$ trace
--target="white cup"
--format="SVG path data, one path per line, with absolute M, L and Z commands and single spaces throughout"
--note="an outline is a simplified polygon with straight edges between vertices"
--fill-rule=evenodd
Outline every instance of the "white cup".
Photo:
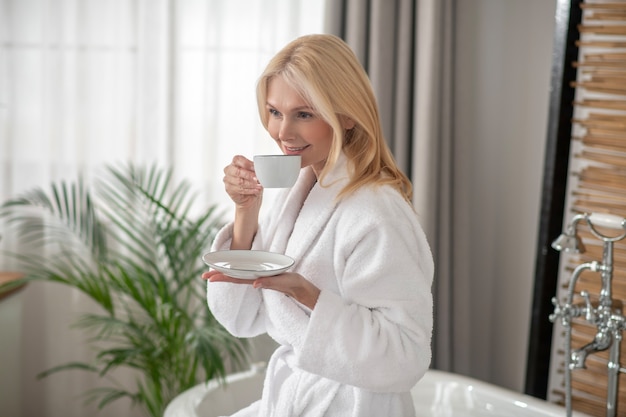
M 253 159 L 256 176 L 264 188 L 288 188 L 294 185 L 298 177 L 301 166 L 301 155 L 255 155 Z

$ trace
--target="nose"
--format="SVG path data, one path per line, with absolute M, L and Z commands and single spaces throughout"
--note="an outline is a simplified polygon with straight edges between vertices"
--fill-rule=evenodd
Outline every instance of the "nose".
M 278 139 L 281 141 L 290 141 L 294 139 L 295 135 L 295 134 L 292 123 L 285 119 L 283 119 L 280 124 L 278 132 Z

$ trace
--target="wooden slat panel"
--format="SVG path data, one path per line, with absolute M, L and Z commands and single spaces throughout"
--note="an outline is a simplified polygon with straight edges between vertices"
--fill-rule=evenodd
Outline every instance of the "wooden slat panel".
M 583 22 L 578 27 L 580 32 L 578 60 L 571 64 L 578 69 L 578 79 L 572 84 L 577 90 L 575 105 L 574 131 L 572 140 L 576 142 L 576 149 L 571 156 L 577 163 L 577 172 L 572 172 L 575 182 L 570 191 L 569 216 L 575 213 L 588 212 L 609 213 L 626 217 L 626 1 L 586 1 L 581 6 L 583 10 Z M 608 380 L 608 360 L 609 350 L 588 355 L 585 369 L 572 370 L 573 408 L 593 416 L 604 416 L 606 412 L 606 400 Z M 584 253 L 565 257 L 565 272 L 569 276 L 560 278 L 562 299 L 568 286 L 568 280 L 576 266 L 584 262 L 601 261 L 603 249 L 601 242 L 582 225 L 578 230 L 586 249 Z M 621 241 L 614 248 L 614 270 L 612 278 L 612 290 L 613 306 L 621 312 L 626 301 L 626 242 Z M 572 349 L 577 349 L 592 341 L 598 329 L 586 321 L 583 316 L 572 320 Z M 576 294 L 586 289 L 590 294 L 592 303 L 597 304 L 601 286 L 601 273 L 586 271 L 581 274 L 575 289 Z M 619 374 L 618 415 L 626 415 L 626 374 Z M 556 351 L 557 376 L 563 379 L 565 367 L 564 347 Z M 564 382 L 554 388 L 552 393 L 563 406 L 565 401 Z M 626 364 L 626 340 L 620 347 L 622 362 Z M 573 302 L 584 306 L 585 300 L 577 294 Z M 559 336 L 564 341 L 564 332 Z
M 620 2 L 587 2 L 580 5 L 581 9 L 586 10 L 609 10 L 622 11 L 626 11 L 626 3 Z

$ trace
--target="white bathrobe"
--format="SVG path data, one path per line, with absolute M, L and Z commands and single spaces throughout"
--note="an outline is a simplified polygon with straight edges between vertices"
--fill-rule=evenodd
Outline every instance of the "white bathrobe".
M 310 168 L 303 168 L 295 186 L 278 194 L 275 207 L 261 221 L 251 249 L 285 253 L 296 261 L 290 271 L 299 273 L 322 290 L 313 311 L 285 295 L 276 291 L 229 283 L 208 283 L 207 292 L 208 304 L 215 317 L 236 337 L 252 337 L 266 332 L 280 344 L 270 359 L 261 399 L 234 416 L 295 417 L 409 417 L 415 414 L 409 391 L 427 370 L 431 359 L 432 303 L 431 287 L 433 274 L 433 262 L 428 244 L 413 210 L 392 187 L 366 187 L 336 203 L 335 198 L 347 181 L 346 161 L 343 156 L 324 183 L 333 183 L 330 187 L 321 187 Z M 229 249 L 232 232 L 231 223 L 221 230 L 215 240 L 213 250 Z

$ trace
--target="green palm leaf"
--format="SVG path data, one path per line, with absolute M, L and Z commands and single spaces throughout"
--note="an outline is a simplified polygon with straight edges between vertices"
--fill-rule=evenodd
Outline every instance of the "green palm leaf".
M 85 314 L 75 323 L 78 328 L 90 334 L 89 342 L 98 352 L 93 363 L 71 363 L 55 367 L 41 374 L 45 376 L 68 369 L 80 369 L 97 373 L 106 379 L 115 368 L 124 367 L 136 370 L 141 375 L 132 390 L 115 385 L 90 391 L 88 397 L 102 407 L 120 398 L 128 397 L 152 416 L 161 416 L 166 406 L 175 395 L 208 378 L 224 379 L 227 371 L 225 361 L 242 367 L 246 359 L 246 344 L 230 335 L 212 316 L 205 303 L 204 285 L 199 277 L 204 268 L 200 260 L 222 223 L 213 206 L 193 216 L 196 197 L 187 181 L 175 183 L 172 170 L 164 170 L 154 166 L 144 168 L 130 164 L 122 166 L 108 166 L 104 174 L 89 187 L 79 178 L 77 182 L 53 184 L 48 192 L 37 188 L 0 206 L 0 217 L 17 238 L 16 246 L 27 249 L 11 255 L 20 261 L 29 281 L 41 280 L 55 282 L 78 289 L 102 307 L 102 314 Z M 44 256 L 28 256 L 34 252 Z

